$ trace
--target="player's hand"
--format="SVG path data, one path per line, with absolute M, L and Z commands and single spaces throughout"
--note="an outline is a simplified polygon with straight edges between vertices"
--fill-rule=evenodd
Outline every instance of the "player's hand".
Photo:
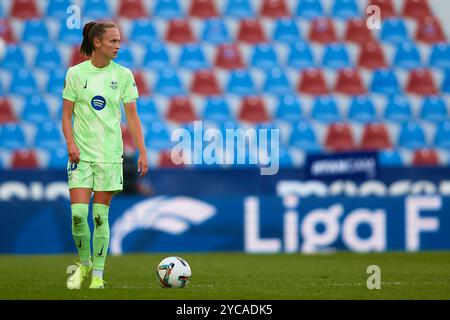
M 147 174 L 149 166 L 148 163 L 147 155 L 145 153 L 141 153 L 139 156 L 138 161 L 138 172 L 141 177 L 145 176 Z
M 78 148 L 75 143 L 71 143 L 67 145 L 68 151 L 69 161 L 72 163 L 78 163 L 80 159 L 80 153 Z

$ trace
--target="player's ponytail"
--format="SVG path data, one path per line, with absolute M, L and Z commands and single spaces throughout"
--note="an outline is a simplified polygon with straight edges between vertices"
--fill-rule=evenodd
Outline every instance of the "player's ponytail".
M 92 21 L 84 25 L 83 32 L 83 40 L 79 51 L 81 55 L 91 56 L 95 49 L 93 41 L 94 38 L 101 38 L 106 29 L 111 28 L 119 28 L 114 22 L 96 22 Z

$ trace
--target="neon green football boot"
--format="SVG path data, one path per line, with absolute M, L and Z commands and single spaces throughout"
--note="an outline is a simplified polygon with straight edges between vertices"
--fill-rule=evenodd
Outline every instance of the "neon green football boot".
M 81 286 L 83 282 L 91 273 L 93 268 L 93 264 L 91 263 L 87 266 L 82 265 L 81 263 L 75 262 L 78 267 L 75 271 L 67 280 L 67 285 L 68 289 L 81 289 Z
M 88 287 L 91 289 L 102 289 L 106 288 L 104 286 L 106 283 L 103 279 L 97 276 L 93 276 L 91 282 L 90 286 Z

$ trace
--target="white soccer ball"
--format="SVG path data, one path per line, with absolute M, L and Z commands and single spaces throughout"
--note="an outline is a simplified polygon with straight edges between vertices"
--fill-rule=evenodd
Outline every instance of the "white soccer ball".
M 187 261 L 179 257 L 171 256 L 173 257 L 168 257 L 162 260 L 157 267 L 156 275 L 162 287 L 169 288 L 184 288 L 190 282 L 191 274 L 191 269 Z

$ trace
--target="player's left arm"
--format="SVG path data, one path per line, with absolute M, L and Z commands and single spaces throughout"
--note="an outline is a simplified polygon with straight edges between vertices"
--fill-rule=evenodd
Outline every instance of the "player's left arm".
M 132 101 L 124 104 L 125 113 L 130 131 L 134 142 L 137 147 L 139 152 L 138 165 L 138 171 L 140 174 L 140 176 L 145 176 L 149 168 L 148 161 L 147 153 L 145 145 L 143 136 L 141 123 L 137 112 L 136 101 Z

